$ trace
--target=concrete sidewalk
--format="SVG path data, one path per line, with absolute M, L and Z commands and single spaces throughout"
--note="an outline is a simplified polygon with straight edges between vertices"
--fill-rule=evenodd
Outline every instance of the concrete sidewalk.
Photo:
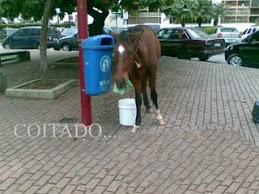
M 166 126 L 158 126 L 153 115 L 143 112 L 143 121 L 142 130 L 133 135 L 129 128 L 120 126 L 118 122 L 118 111 L 117 102 L 119 98 L 134 96 L 133 92 L 122 96 L 111 93 L 92 98 L 92 104 L 94 122 L 103 127 L 103 134 L 98 138 L 92 138 L 89 134 L 81 138 L 69 138 L 67 134 L 53 139 L 53 129 L 49 124 L 46 128 L 46 138 L 41 134 L 36 138 L 29 137 L 17 138 L 14 134 L 14 127 L 18 124 L 30 125 L 37 124 L 43 129 L 42 125 L 51 123 L 60 124 L 56 134 L 61 134 L 65 122 L 80 123 L 80 93 L 78 87 L 74 88 L 56 100 L 11 99 L 0 94 L 0 193 L 116 193 L 120 194 L 129 193 L 176 193 L 259 193 L 259 140 L 258 125 L 254 124 L 251 118 L 251 111 L 259 93 L 259 69 L 236 67 L 197 61 L 179 60 L 167 57 L 162 57 L 158 73 L 158 81 L 157 85 L 161 110 L 166 122 Z M 26 128 L 20 127 L 18 131 L 20 135 L 26 135 Z M 31 130 L 33 135 L 37 136 L 37 128 Z

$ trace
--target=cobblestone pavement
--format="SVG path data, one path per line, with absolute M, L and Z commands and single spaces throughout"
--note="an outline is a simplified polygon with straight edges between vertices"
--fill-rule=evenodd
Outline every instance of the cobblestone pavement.
M 158 89 L 160 106 L 166 122 L 166 126 L 158 126 L 155 121 L 154 116 L 143 111 L 143 122 L 142 129 L 133 135 L 129 128 L 118 125 L 118 113 L 117 100 L 123 97 L 133 96 L 133 92 L 122 97 L 112 93 L 92 98 L 92 104 L 94 122 L 99 123 L 105 132 L 98 138 L 93 138 L 88 135 L 80 138 L 69 138 L 69 134 L 63 134 L 65 121 L 80 122 L 80 108 L 79 89 L 75 87 L 56 100 L 35 100 L 6 98 L 2 93 L 0 97 L 0 193 L 116 193 L 120 194 L 129 193 L 143 193 L 148 194 L 173 193 L 177 194 L 184 193 L 236 193 L 240 194 L 251 193 L 259 193 L 259 151 L 258 126 L 252 122 L 251 115 L 253 104 L 259 93 L 259 88 L 256 84 L 259 80 L 259 70 L 250 68 L 236 68 L 231 66 L 195 61 L 179 60 L 167 57 L 162 57 L 158 73 Z M 26 133 L 26 127 L 20 126 L 17 131 L 18 135 L 26 135 L 18 139 L 14 134 L 14 125 L 21 124 L 28 126 L 34 123 L 40 125 L 40 136 L 36 138 L 30 138 Z M 50 123 L 59 124 L 56 130 L 56 138 L 53 138 L 53 127 L 49 125 L 44 129 L 44 124 Z M 32 135 L 37 135 L 37 128 L 31 128 Z M 74 136 L 73 122 L 68 127 Z

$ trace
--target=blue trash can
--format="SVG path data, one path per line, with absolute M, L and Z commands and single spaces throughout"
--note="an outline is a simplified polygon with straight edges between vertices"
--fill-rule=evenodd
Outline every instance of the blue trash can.
M 86 94 L 91 95 L 99 95 L 108 92 L 110 89 L 111 81 L 112 67 L 112 56 L 114 45 L 114 38 L 110 35 L 99 35 L 88 38 L 82 41 L 82 45 L 84 56 L 84 66 L 85 86 L 85 90 Z

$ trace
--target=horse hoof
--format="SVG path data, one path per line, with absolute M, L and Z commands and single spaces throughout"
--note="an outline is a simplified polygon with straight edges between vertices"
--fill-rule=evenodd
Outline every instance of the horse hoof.
M 153 114 L 153 110 L 150 108 L 148 109 L 146 109 L 146 113 L 148 113 Z
M 140 126 L 138 126 L 134 125 L 131 132 L 134 133 L 138 130 L 136 129 L 140 129 Z
M 158 120 L 158 124 L 162 126 L 163 125 L 165 125 L 165 121 L 162 119 L 158 119 L 157 122 Z

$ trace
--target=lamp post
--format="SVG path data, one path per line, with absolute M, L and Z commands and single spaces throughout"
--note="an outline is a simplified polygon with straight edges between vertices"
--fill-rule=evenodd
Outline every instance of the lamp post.
M 85 93 L 85 88 L 84 69 L 84 65 L 83 52 L 81 44 L 82 40 L 87 38 L 88 36 L 88 32 L 87 27 L 88 29 L 87 22 L 87 0 L 77 0 L 77 10 L 78 22 L 78 26 L 79 54 L 79 61 L 80 79 L 80 83 L 81 103 L 81 112 L 82 124 L 88 126 L 92 124 L 91 105 L 91 100 L 90 96 Z

